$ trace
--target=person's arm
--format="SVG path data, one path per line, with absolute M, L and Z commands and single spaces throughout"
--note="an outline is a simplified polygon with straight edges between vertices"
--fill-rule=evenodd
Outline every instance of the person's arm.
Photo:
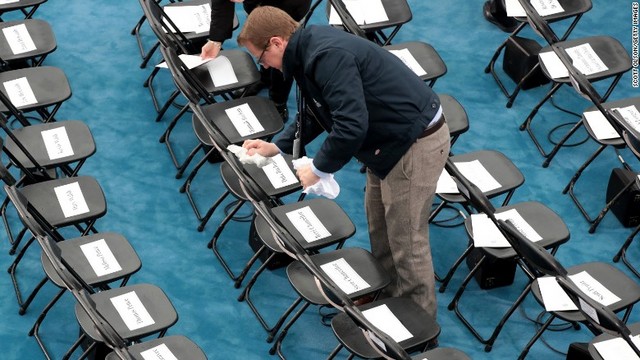
M 202 48 L 201 53 L 201 57 L 204 59 L 217 57 L 224 41 L 232 36 L 234 13 L 234 7 L 236 2 L 241 2 L 244 0 L 211 0 L 211 17 L 209 35 L 209 39 Z

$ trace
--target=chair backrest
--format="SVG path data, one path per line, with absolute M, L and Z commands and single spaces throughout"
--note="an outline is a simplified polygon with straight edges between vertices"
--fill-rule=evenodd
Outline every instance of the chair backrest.
M 51 179 L 51 177 L 46 170 L 33 156 L 20 140 L 16 137 L 14 133 L 10 128 L 6 117 L 0 112 L 0 127 L 14 143 L 33 165 L 33 168 L 46 179 Z M 33 172 L 28 169 L 16 158 L 15 154 L 11 153 L 7 147 L 3 145 L 2 149 L 13 163 L 30 179 L 35 182 L 37 179 Z M 0 91 L 0 98 L 2 93 Z
M 495 221 L 494 213 L 496 209 L 485 194 L 474 184 L 465 177 L 456 166 L 454 162 L 449 157 L 445 164 L 445 168 L 447 171 L 453 178 L 461 194 L 469 204 L 475 208 L 479 212 L 485 213 L 487 215 L 493 220 Z
M 567 277 L 559 276 L 555 279 L 561 287 L 567 294 L 589 322 L 596 328 L 603 332 L 607 332 L 622 337 L 631 347 L 636 354 L 640 357 L 640 351 L 631 340 L 631 332 L 622 320 L 618 318 L 612 310 L 596 301 L 583 292 Z
M 639 160 L 640 158 L 640 131 L 636 130 L 632 125 L 627 122 L 617 109 L 610 109 L 612 110 L 607 110 L 607 114 L 612 118 L 619 129 L 626 146 Z
M 511 220 L 498 220 L 497 223 L 499 228 L 505 237 L 522 260 L 526 263 L 528 268 L 537 276 L 547 275 L 554 276 L 567 276 L 567 271 L 557 260 L 557 259 L 542 246 L 535 242 L 528 240 L 516 227 Z
M 329 0 L 329 4 L 333 6 L 341 20 L 345 29 L 349 32 L 359 37 L 366 38 L 366 34 L 360 27 L 353 18 L 347 9 L 346 6 L 342 0 Z
M 99 312 L 96 308 L 95 302 L 89 296 L 90 292 L 86 288 L 86 284 L 62 258 L 60 249 L 55 242 L 46 236 L 36 236 L 37 240 L 41 247 L 45 256 L 51 264 L 56 274 L 63 282 L 65 286 L 73 295 L 79 305 L 85 312 L 93 323 L 95 328 L 102 337 L 106 345 L 111 348 L 126 349 L 126 342 L 115 330 L 111 325 Z M 127 360 L 134 358 L 125 351 L 120 351 L 119 354 L 124 354 L 121 358 Z
M 555 44 L 560 40 L 550 27 L 546 21 L 542 18 L 531 4 L 529 0 L 518 0 L 525 11 L 527 15 L 527 20 L 532 29 L 539 35 L 546 40 L 548 44 Z
M 160 50 L 171 73 L 174 81 L 178 89 L 188 101 L 198 104 L 203 100 L 207 103 L 210 104 L 215 102 L 202 84 L 192 72 L 183 62 L 179 57 L 178 53 L 175 48 L 162 46 Z
M 141 0 L 143 11 L 148 21 L 151 28 L 161 45 L 167 47 L 174 46 L 178 46 L 183 53 L 188 53 L 188 47 L 191 46 L 191 42 L 178 28 L 175 24 L 165 12 L 158 2 L 151 0 Z
M 6 166 L 0 162 L 0 179 L 7 185 L 14 185 L 16 184 L 16 180 L 14 176 L 10 173 Z M 3 141 L 1 137 L 0 140 L 0 150 L 3 146 Z
M 53 238 L 57 241 L 65 240 L 52 225 L 29 203 L 27 199 L 15 185 L 4 185 L 4 189 L 9 199 L 14 206 L 22 223 L 31 232 L 33 236 L 48 236 Z

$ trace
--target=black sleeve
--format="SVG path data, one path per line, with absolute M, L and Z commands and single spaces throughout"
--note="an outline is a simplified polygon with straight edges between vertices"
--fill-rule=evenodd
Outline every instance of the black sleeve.
M 215 41 L 222 42 L 227 39 L 231 38 L 233 29 L 234 11 L 235 3 L 228 0 L 211 0 L 211 18 L 209 35 L 209 39 Z

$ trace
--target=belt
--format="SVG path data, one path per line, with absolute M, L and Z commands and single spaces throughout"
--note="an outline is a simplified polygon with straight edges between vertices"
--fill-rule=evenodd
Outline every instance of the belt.
M 435 121 L 434 125 L 431 126 L 424 130 L 421 135 L 418 136 L 418 139 L 420 139 L 428 136 L 434 133 L 440 129 L 443 125 L 445 122 L 444 116 L 442 114 L 439 119 Z

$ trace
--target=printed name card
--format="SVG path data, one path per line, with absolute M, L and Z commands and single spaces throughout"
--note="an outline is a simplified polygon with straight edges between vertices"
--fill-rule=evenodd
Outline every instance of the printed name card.
M 179 58 L 184 64 L 188 69 L 192 69 L 210 61 L 212 59 L 203 59 L 198 55 L 181 54 L 180 53 Z M 165 61 L 162 62 L 155 66 L 161 68 L 168 68 L 168 66 Z
M 510 247 L 510 244 L 497 227 L 489 218 L 486 214 L 472 214 L 471 217 L 473 233 L 474 246 L 479 247 Z M 519 232 L 529 240 L 535 242 L 543 239 L 526 221 L 515 209 L 511 209 L 494 215 L 497 219 L 506 221 L 510 220 Z
M 240 135 L 244 137 L 252 135 L 265 130 L 251 109 L 249 104 L 245 103 L 225 110 L 226 113 L 233 125 Z
M 302 235 L 305 241 L 309 243 L 329 237 L 331 235 L 329 232 L 313 212 L 309 206 L 308 206 L 286 213 L 286 215 L 293 225 Z
M 380 22 L 389 21 L 388 17 L 381 0 L 342 0 L 349 13 L 353 18 L 356 23 L 360 25 Z M 342 25 L 342 21 L 338 14 L 333 6 L 330 6 L 329 23 L 332 25 Z
M 98 277 L 110 274 L 121 270 L 123 270 L 104 239 L 100 239 L 80 246 L 83 253 L 94 271 Z
M 89 209 L 81 190 L 78 182 L 74 182 L 66 185 L 59 186 L 54 188 L 55 193 L 64 215 L 67 218 L 89 212 Z
M 271 162 L 260 169 L 262 169 L 272 185 L 275 189 L 279 189 L 284 187 L 298 183 L 298 180 L 295 175 L 287 164 L 285 158 L 280 154 L 279 154 L 271 158 Z
M 322 265 L 320 267 L 339 288 L 347 294 L 351 294 L 361 290 L 367 289 L 371 286 L 349 265 L 344 258 L 341 258 Z
M 611 139 L 615 139 L 620 137 L 615 129 L 609 122 L 604 115 L 600 111 L 596 110 L 597 111 L 588 111 L 583 113 L 584 118 L 587 123 L 592 130 L 597 139 L 602 140 Z
M 221 55 L 206 63 L 207 69 L 211 77 L 213 84 L 217 87 L 221 87 L 239 82 L 237 78 L 232 65 L 229 59 L 225 55 Z
M 377 328 L 385 333 L 397 342 L 400 342 L 410 338 L 413 336 L 391 311 L 386 305 L 381 305 L 370 309 L 362 311 L 362 312 L 365 317 L 370 322 Z
M 12 104 L 17 107 L 21 107 L 30 105 L 38 103 L 28 81 L 26 77 L 20 78 L 4 82 L 3 84 L 9 98 Z
M 622 300 L 614 294 L 590 275 L 585 271 L 569 276 L 569 278 L 576 284 L 578 288 L 594 300 L 605 306 L 608 306 Z
M 554 277 L 545 277 L 537 279 L 538 281 L 546 311 L 557 311 L 578 310 L 578 309 L 561 287 L 557 283 Z M 570 280 L 583 292 L 596 301 L 603 305 L 608 306 L 621 300 L 614 294 L 585 271 L 569 276 Z
M 155 323 L 135 292 L 136 291 L 133 291 L 114 297 L 110 299 L 113 305 L 129 330 L 132 331 L 151 325 Z
M 27 29 L 25 24 L 20 24 L 13 26 L 7 27 L 2 29 L 4 35 L 14 55 L 20 54 L 35 50 L 37 49 Z
M 637 108 L 633 105 L 625 107 L 620 108 L 616 108 L 620 114 L 627 123 L 634 129 L 640 133 L 640 113 Z
M 583 74 L 586 75 L 590 75 L 608 70 L 608 68 L 595 52 L 589 43 L 565 49 L 566 52 L 572 61 L 573 66 Z M 540 58 L 544 64 L 551 77 L 555 79 L 561 78 L 569 76 L 569 72 L 560 59 L 553 51 L 539 53 Z
M 160 345 L 144 351 L 140 353 L 144 360 L 178 360 L 170 350 L 165 344 L 160 344 Z
M 74 155 L 74 151 L 73 151 L 65 126 L 43 131 L 42 130 L 41 134 L 50 160 L 54 160 Z
M 593 345 L 604 360 L 636 360 L 640 359 L 628 343 L 622 337 L 618 337 L 595 343 Z M 631 339 L 636 348 L 640 348 L 640 335 L 633 335 Z
M 13 3 L 19 2 L 21 0 L 0 0 L 0 5 L 8 4 Z
M 462 175 L 478 187 L 482 192 L 487 192 L 499 188 L 501 186 L 486 169 L 480 162 L 479 160 L 475 160 L 468 162 L 456 162 L 455 165 L 458 170 L 462 173 Z
M 209 31 L 210 27 L 211 11 L 210 4 L 206 4 L 193 6 L 167 6 L 163 8 L 165 13 L 169 18 L 173 22 L 180 32 L 191 32 L 200 33 Z M 168 23 L 167 26 L 171 27 Z
M 404 49 L 396 50 L 388 50 L 396 56 L 407 66 L 418 76 L 422 76 L 427 75 L 427 73 L 418 62 L 408 49 Z
M 564 12 L 564 10 L 560 4 L 558 0 L 529 0 L 532 6 L 540 16 L 546 16 L 558 13 Z M 526 12 L 518 0 L 505 0 L 505 8 L 508 16 L 513 17 L 526 17 Z

